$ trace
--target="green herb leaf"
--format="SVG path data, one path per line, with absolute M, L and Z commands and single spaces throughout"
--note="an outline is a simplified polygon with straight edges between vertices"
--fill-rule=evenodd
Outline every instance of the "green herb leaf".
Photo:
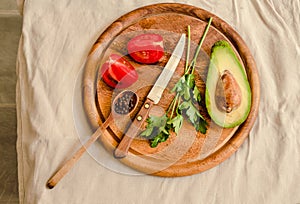
M 161 131 L 164 131 L 160 128 L 165 126 L 168 118 L 167 115 L 164 114 L 164 115 L 160 117 L 154 116 L 150 116 L 147 120 L 148 125 L 147 123 L 146 129 L 139 135 L 149 138 L 151 138 L 155 136 L 155 134 Z
M 189 101 L 185 101 L 183 102 L 179 105 L 179 109 L 182 110 L 184 110 L 188 108 L 190 104 Z
M 190 88 L 194 88 L 195 84 L 195 78 L 194 74 L 188 74 L 185 76 L 186 80 L 186 85 Z
M 141 136 L 146 137 L 150 137 L 152 133 L 154 128 L 152 127 L 154 126 L 150 126 L 148 122 L 148 124 L 146 128 L 140 135 Z
M 160 133 L 152 139 L 150 141 L 150 145 L 152 148 L 157 147 L 158 144 L 167 140 L 169 136 L 169 134 L 165 134 L 161 132 L 162 133 Z
M 182 126 L 183 122 L 184 119 L 182 115 L 178 114 L 177 115 L 177 116 L 167 122 L 170 126 L 171 124 L 174 129 L 174 131 L 177 135 Z
M 153 126 L 159 127 L 165 125 L 167 121 L 168 118 L 166 114 L 164 114 L 164 115 L 160 117 L 154 116 L 150 116 L 150 117 L 152 120 Z
M 185 112 L 186 116 L 187 116 L 189 121 L 193 124 L 196 130 L 202 132 L 200 133 L 205 133 L 207 129 L 206 125 L 207 125 L 204 118 L 203 117 L 199 112 L 197 108 L 191 100 L 187 101 L 186 101 L 180 104 L 179 108 L 184 112 Z
M 190 89 L 186 84 L 185 86 L 183 96 L 184 100 L 186 100 L 186 101 L 190 99 L 191 97 L 190 93 Z
M 186 82 L 185 77 L 181 77 L 175 85 L 173 89 L 170 91 L 178 93 L 181 95 L 184 93 L 184 85 Z
M 196 85 L 193 90 L 193 99 L 197 101 L 199 104 L 201 100 L 201 97 L 199 89 L 198 89 Z
M 186 108 L 186 114 L 188 117 L 191 123 L 192 122 L 194 125 L 195 123 L 196 122 L 198 117 L 199 117 L 199 113 L 198 111 L 191 101 L 189 101 L 189 105 L 190 104 L 188 108 L 187 110 Z
M 145 130 L 139 135 L 150 139 L 150 146 L 152 147 L 156 147 L 160 142 L 164 142 L 168 138 L 170 134 L 169 132 L 171 128 L 172 128 L 170 124 L 166 123 L 168 122 L 168 117 L 165 113 L 164 115 L 160 117 L 154 116 L 150 116 L 147 120 L 148 123 Z
M 207 130 L 207 124 L 205 120 L 200 119 L 197 124 L 196 126 L 196 130 L 202 132 L 200 133 L 205 134 Z

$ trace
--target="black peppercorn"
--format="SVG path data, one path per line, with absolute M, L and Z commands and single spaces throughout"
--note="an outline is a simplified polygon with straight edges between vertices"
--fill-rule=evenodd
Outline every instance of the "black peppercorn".
M 124 93 L 121 97 L 117 99 L 115 104 L 114 105 L 114 110 L 116 113 L 124 115 L 129 113 L 134 108 L 136 101 L 136 99 L 134 93 L 130 92 L 124 92 Z

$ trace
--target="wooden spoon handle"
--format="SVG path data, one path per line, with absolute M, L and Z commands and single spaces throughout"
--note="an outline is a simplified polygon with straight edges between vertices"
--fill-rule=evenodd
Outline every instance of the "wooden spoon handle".
M 92 144 L 97 140 L 104 130 L 103 126 L 101 127 L 99 127 L 96 131 L 89 139 L 66 163 L 49 179 L 47 183 L 47 187 L 48 187 L 51 189 L 56 186 L 56 185 L 70 170 L 83 154 L 90 146 Z
M 148 116 L 150 110 L 153 105 L 153 101 L 147 98 L 140 110 L 136 116 L 134 120 L 125 134 L 117 147 L 114 152 L 114 157 L 118 159 L 126 157 L 130 146 L 133 140 L 136 136 L 140 130 L 143 123 L 144 123 Z

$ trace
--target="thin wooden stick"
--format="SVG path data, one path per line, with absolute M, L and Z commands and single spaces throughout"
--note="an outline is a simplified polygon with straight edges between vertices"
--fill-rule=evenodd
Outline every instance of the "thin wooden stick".
M 55 187 L 58 182 L 71 170 L 74 165 L 81 157 L 91 145 L 92 144 L 97 140 L 104 130 L 103 126 L 101 127 L 99 127 L 96 131 L 89 139 L 73 156 L 73 157 L 68 160 L 53 176 L 49 179 L 47 183 L 47 187 L 51 189 Z

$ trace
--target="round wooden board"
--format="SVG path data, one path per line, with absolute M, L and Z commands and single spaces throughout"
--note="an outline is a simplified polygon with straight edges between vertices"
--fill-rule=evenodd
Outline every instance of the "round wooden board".
M 252 104 L 250 113 L 246 121 L 238 127 L 230 129 L 223 129 L 212 122 L 207 114 L 204 103 L 198 109 L 208 121 L 208 130 L 205 135 L 195 131 L 192 125 L 186 122 L 177 136 L 173 133 L 166 142 L 159 144 L 157 148 L 151 148 L 148 141 L 140 137 L 136 138 L 131 145 L 128 156 L 120 161 L 133 168 L 142 172 L 159 176 L 184 176 L 202 172 L 217 165 L 226 159 L 236 151 L 247 137 L 257 116 L 260 96 L 259 79 L 254 59 L 241 37 L 225 22 L 213 14 L 202 9 L 188 5 L 172 3 L 151 5 L 137 9 L 121 17 L 111 24 L 100 36 L 90 52 L 85 66 L 83 94 L 85 110 L 92 127 L 96 129 L 103 123 L 110 113 L 112 100 L 121 90 L 109 88 L 101 79 L 98 71 L 110 53 L 117 53 L 123 56 L 134 65 L 139 75 L 138 81 L 127 89 L 133 90 L 138 94 L 140 101 L 138 107 L 131 116 L 137 112 L 173 50 L 181 34 L 187 32 L 187 26 L 191 25 L 192 54 L 199 41 L 209 18 L 213 16 L 213 21 L 203 45 L 196 67 L 196 83 L 201 92 L 201 96 L 204 101 L 205 83 L 211 48 L 217 40 L 226 40 L 231 44 L 244 67 L 252 90 Z M 165 54 L 158 64 L 152 65 L 144 65 L 136 63 L 128 56 L 126 45 L 129 39 L 141 33 L 157 33 L 163 36 L 164 40 Z M 126 128 L 131 121 L 129 117 L 116 120 L 103 134 L 100 140 L 107 150 L 112 153 L 122 137 Z M 183 72 L 185 60 L 185 52 L 181 61 L 161 100 L 149 113 L 156 116 L 165 112 L 174 96 L 170 91 Z

